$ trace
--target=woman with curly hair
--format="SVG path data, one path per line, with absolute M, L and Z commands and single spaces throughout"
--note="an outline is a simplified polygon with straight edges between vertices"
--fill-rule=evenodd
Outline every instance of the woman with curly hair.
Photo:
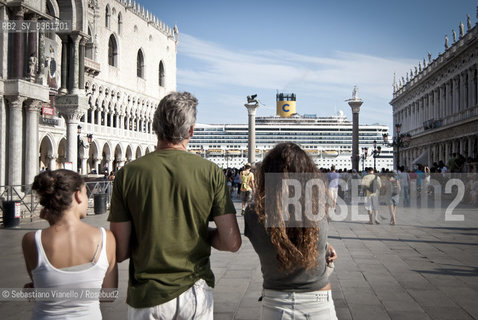
M 326 182 L 319 175 L 319 170 L 304 150 L 294 143 L 282 143 L 275 146 L 266 156 L 258 167 L 256 177 L 255 203 L 247 208 L 245 216 L 245 234 L 250 240 L 260 259 L 263 276 L 262 319 L 337 319 L 331 293 L 331 287 L 328 278 L 331 270 L 328 266 L 337 258 L 335 251 L 327 242 L 327 233 L 328 223 L 325 216 L 326 190 Z
M 27 233 L 23 239 L 22 246 L 27 270 L 33 282 L 26 286 L 41 289 L 59 290 L 63 288 L 82 290 L 98 289 L 98 293 L 90 292 L 97 297 L 101 288 L 117 288 L 118 279 L 116 257 L 116 242 L 112 232 L 103 228 L 96 228 L 80 221 L 87 214 L 88 204 L 88 198 L 85 184 L 80 175 L 72 171 L 62 169 L 54 171 L 45 171 L 35 177 L 32 187 L 39 197 L 42 208 L 40 217 L 48 221 L 50 226 L 42 230 Z M 68 299 L 47 301 L 37 300 L 33 308 L 32 319 L 102 319 L 98 298 L 95 299 Z

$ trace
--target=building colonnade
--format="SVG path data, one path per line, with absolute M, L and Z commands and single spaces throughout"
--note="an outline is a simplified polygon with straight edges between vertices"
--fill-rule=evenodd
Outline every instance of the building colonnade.
M 410 72 L 411 79 L 407 73 L 406 82 L 403 77 L 399 85 L 395 82 L 392 102 L 394 127 L 400 126 L 400 135 L 406 135 L 411 138 L 395 147 L 395 156 L 398 163 L 412 169 L 413 164 L 431 165 L 436 162 L 442 161 L 446 164 L 453 153 L 461 155 L 470 162 L 478 162 L 478 25 L 473 26 L 468 16 L 468 31 L 464 33 L 464 27 L 460 28 L 460 39 L 454 39 L 454 43 L 450 46 L 445 42 L 445 51 L 432 60 L 430 53 L 428 66 L 425 60 L 415 70 Z
M 402 123 L 402 131 L 408 132 L 412 134 L 421 131 L 423 127 L 443 126 L 456 121 L 465 120 L 469 118 L 470 112 L 474 115 L 477 111 L 469 109 L 477 106 L 478 96 L 478 64 L 474 64 L 467 69 L 461 72 L 455 76 L 445 81 L 428 92 L 424 93 L 418 98 L 399 111 L 394 116 L 394 123 Z
M 445 141 L 437 142 L 419 147 L 407 148 L 400 153 L 400 159 L 398 159 L 399 163 L 411 169 L 415 160 L 419 159 L 415 164 L 431 165 L 435 162 L 443 161 L 446 165 L 448 160 L 453 153 L 460 154 L 467 158 L 476 159 L 478 154 L 478 134 L 474 134 L 466 137 L 448 139 Z M 423 155 L 421 159 L 418 158 Z

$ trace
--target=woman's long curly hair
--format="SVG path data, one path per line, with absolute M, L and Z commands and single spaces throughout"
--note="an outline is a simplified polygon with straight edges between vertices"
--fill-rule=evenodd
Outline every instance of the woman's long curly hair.
M 46 219 L 50 225 L 54 224 L 60 219 L 63 214 L 63 212 L 71 206 L 73 199 L 73 195 L 75 192 L 80 191 L 84 183 L 84 181 L 80 175 L 74 171 L 63 169 L 52 171 L 45 171 L 36 176 L 33 183 L 32 188 L 36 192 L 40 199 L 40 203 L 43 207 L 40 213 L 40 218 Z
M 292 143 L 279 143 L 266 156 L 263 161 L 258 167 L 257 172 L 255 194 L 255 210 L 259 218 L 259 222 L 263 224 L 270 239 L 277 252 L 277 258 L 281 272 L 288 273 L 299 267 L 309 270 L 318 265 L 317 257 L 319 252 L 317 246 L 319 231 L 317 222 L 286 226 L 283 216 L 282 200 L 283 184 L 283 178 L 295 176 L 307 178 L 313 176 L 318 177 L 319 172 L 315 164 L 305 151 L 296 144 Z M 319 206 L 319 197 L 311 197 L 309 205 L 316 211 Z M 279 173 L 280 181 L 270 177 L 275 175 L 268 175 L 274 182 L 268 182 L 266 187 L 266 174 Z M 306 206 L 303 195 L 299 200 L 303 210 Z M 301 212 L 299 217 L 305 217 Z

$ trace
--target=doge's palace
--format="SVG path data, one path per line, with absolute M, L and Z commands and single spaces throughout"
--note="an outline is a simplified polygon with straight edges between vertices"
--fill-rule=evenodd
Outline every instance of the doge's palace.
M 70 1 L 52 0 L 34 0 L 10 1 L 0 0 L 0 20 L 4 28 L 33 22 L 41 26 L 43 22 L 68 23 L 68 30 L 39 29 L 35 32 L 14 32 L 4 29 L 0 36 L 0 186 L 31 184 L 35 175 L 42 169 L 70 168 L 83 174 L 116 170 L 126 163 L 154 150 L 157 138 L 152 130 L 153 113 L 161 98 L 170 91 L 176 90 L 176 57 L 178 29 L 166 25 L 137 2 L 129 0 L 74 0 Z

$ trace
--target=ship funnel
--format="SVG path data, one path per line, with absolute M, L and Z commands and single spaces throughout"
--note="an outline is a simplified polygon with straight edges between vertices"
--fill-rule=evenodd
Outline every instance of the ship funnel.
M 277 111 L 276 114 L 277 115 L 281 117 L 289 117 L 295 114 L 296 114 L 296 95 L 293 93 L 289 94 L 281 93 L 277 93 L 276 96 Z

